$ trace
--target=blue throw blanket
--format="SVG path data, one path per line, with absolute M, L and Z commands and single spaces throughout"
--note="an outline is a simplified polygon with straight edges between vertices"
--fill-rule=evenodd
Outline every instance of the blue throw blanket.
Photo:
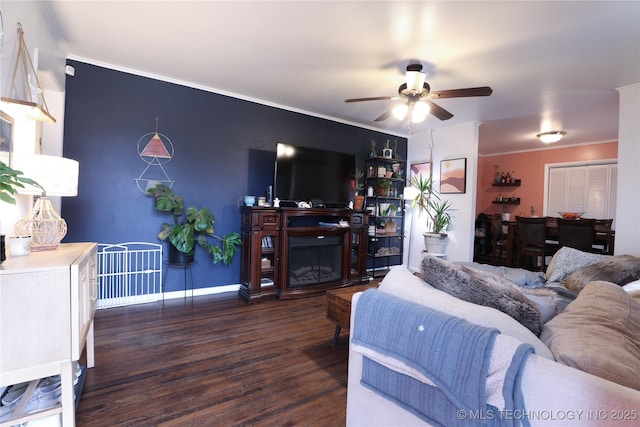
M 435 387 L 415 378 L 388 368 L 366 357 L 363 362 L 362 384 L 390 399 L 430 423 L 447 427 L 477 425 L 512 425 L 521 420 L 502 416 L 498 410 L 487 403 L 486 383 L 492 348 L 499 330 L 486 328 L 380 291 L 372 289 L 365 292 L 357 304 L 352 335 L 352 343 L 371 349 L 380 354 L 399 360 L 428 379 Z M 524 410 L 519 389 L 520 369 L 527 354 L 532 351 L 531 346 L 522 344 L 515 353 L 510 367 L 505 377 L 503 392 L 506 411 Z

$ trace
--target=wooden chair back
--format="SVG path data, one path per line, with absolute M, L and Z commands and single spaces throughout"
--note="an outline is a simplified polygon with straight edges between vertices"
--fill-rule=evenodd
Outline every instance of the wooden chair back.
M 537 261 L 528 267 L 544 271 L 546 267 L 546 262 L 545 258 L 548 253 L 546 248 L 547 232 L 546 218 L 521 217 L 516 217 L 517 229 L 517 241 L 518 265 L 523 266 L 523 262 L 525 257 L 536 259 L 540 257 L 542 261 L 540 266 L 537 265 Z
M 570 219 L 558 218 L 558 241 L 559 247 L 570 247 L 587 252 L 593 252 L 593 247 L 595 236 L 595 219 Z
M 602 250 L 599 252 L 610 255 L 613 255 L 614 241 L 612 227 L 613 219 L 595 219 L 595 234 L 596 232 L 594 243 L 596 245 L 602 245 Z

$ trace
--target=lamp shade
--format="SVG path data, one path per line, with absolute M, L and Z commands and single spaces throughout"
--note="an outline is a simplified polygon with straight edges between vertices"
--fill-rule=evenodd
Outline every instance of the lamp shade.
M 23 172 L 24 176 L 32 179 L 42 186 L 48 196 L 77 196 L 78 182 L 79 164 L 76 160 L 60 157 L 38 154 L 33 154 L 13 153 L 13 168 Z M 21 194 L 28 194 L 41 195 L 42 191 L 36 187 L 28 185 L 18 191 Z
M 15 169 L 21 171 L 27 177 L 35 181 L 44 188 L 45 195 L 39 187 L 27 186 L 18 191 L 22 194 L 34 194 L 43 196 L 37 199 L 33 207 L 29 213 L 15 224 L 14 229 L 15 236 L 31 237 L 31 250 L 35 251 L 56 249 L 67 232 L 67 224 L 54 209 L 50 201 L 45 196 L 73 196 L 77 195 L 79 165 L 77 161 L 65 158 L 45 155 L 15 153 L 13 165 Z

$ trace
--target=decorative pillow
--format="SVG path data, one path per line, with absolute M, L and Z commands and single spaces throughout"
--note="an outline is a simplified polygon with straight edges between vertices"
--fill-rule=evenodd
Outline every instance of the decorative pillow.
M 543 325 L 541 312 L 537 305 L 531 302 L 520 293 L 501 286 L 496 286 L 492 282 L 463 268 L 440 258 L 426 255 L 422 263 L 422 275 L 424 280 L 435 288 L 468 302 L 494 308 L 499 310 L 510 316 L 526 327 L 539 337 Z
M 546 282 L 562 282 L 564 278 L 576 270 L 585 266 L 592 264 L 610 256 L 585 252 L 569 247 L 562 247 L 553 256 L 546 270 Z
M 575 300 L 567 306 L 564 312 L 545 324 L 541 337 L 551 350 L 557 361 L 600 377 L 635 389 L 640 390 L 640 311 L 640 304 L 620 287 L 609 282 L 596 281 L 587 284 Z
M 551 288 L 537 287 L 539 288 L 525 288 L 498 274 L 494 274 L 493 272 L 481 269 L 477 269 L 474 267 L 464 266 L 465 270 L 470 272 L 473 277 L 478 277 L 486 281 L 499 292 L 501 290 L 517 292 L 521 294 L 530 301 L 540 308 L 543 323 L 549 320 L 559 312 L 557 308 L 561 300 L 556 291 Z
M 544 286 L 546 278 L 545 277 L 545 273 L 537 271 L 535 272 L 520 268 L 501 266 L 496 266 L 488 264 L 482 264 L 474 262 L 456 262 L 456 264 L 480 270 L 489 271 L 510 281 L 521 287 L 532 288 Z
M 436 289 L 417 276 L 412 273 L 404 266 L 394 266 L 385 276 L 378 289 L 383 292 L 390 293 L 397 296 L 463 319 L 479 325 L 500 330 L 502 334 L 510 336 L 524 343 L 532 344 L 536 354 L 550 360 L 554 360 L 553 356 L 545 344 L 528 329 L 506 314 L 493 308 L 470 303 Z
M 568 289 L 578 292 L 582 290 L 587 283 L 594 281 L 606 281 L 614 283 L 621 286 L 640 278 L 640 258 L 629 255 L 622 255 L 620 256 L 613 256 L 577 270 L 566 277 L 564 281 L 564 286 Z

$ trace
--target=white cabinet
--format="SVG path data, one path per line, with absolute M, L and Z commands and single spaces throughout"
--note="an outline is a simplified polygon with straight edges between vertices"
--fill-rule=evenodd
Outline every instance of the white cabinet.
M 97 300 L 97 243 L 69 243 L 60 245 L 57 250 L 32 253 L 26 256 L 10 257 L 0 265 L 0 385 L 11 385 L 59 374 L 62 378 L 62 407 L 48 413 L 62 412 L 63 426 L 73 426 L 75 422 L 72 362 L 79 360 L 86 342 L 87 367 L 94 367 L 93 319 Z M 19 418 L 1 425 L 10 425 L 25 421 Z

